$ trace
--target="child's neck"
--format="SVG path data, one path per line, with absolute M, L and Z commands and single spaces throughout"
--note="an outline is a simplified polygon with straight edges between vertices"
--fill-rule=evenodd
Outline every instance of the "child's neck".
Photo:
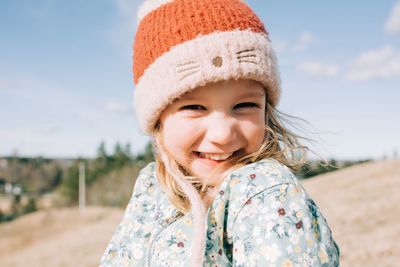
M 207 186 L 206 193 L 203 197 L 202 200 L 204 205 L 206 209 L 207 210 L 211 205 L 214 199 L 216 194 L 219 187 L 220 186 L 213 186 L 209 185 L 211 186 Z

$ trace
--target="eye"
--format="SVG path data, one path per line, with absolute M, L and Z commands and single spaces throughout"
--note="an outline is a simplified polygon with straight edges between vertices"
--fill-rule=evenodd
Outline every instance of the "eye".
M 235 108 L 256 108 L 260 106 L 256 103 L 250 102 L 245 102 L 243 103 L 242 103 L 235 105 Z
M 184 106 L 179 109 L 182 110 L 194 110 L 194 111 L 198 110 L 202 110 L 206 109 L 202 106 L 200 105 L 186 105 L 188 106 Z

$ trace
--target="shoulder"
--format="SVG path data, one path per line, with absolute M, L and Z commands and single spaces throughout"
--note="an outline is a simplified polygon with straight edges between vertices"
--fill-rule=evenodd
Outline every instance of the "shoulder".
M 149 183 L 151 181 L 155 180 L 156 172 L 156 163 L 154 162 L 150 162 L 140 170 L 136 183 L 144 183 L 145 185 Z
M 268 159 L 242 167 L 231 174 L 231 188 L 228 218 L 228 240 L 232 241 L 236 252 L 234 258 L 238 264 L 244 259 L 255 259 L 264 255 L 266 251 L 273 252 L 275 256 L 263 258 L 259 263 L 265 262 L 265 266 L 274 263 L 282 263 L 289 258 L 299 260 L 306 253 L 312 252 L 313 256 L 312 260 L 319 266 L 337 266 L 332 264 L 338 262 L 339 254 L 339 249 L 332 237 L 332 233 L 326 220 L 315 203 L 310 197 L 290 169 L 274 160 Z M 258 264 L 254 264 L 249 263 L 250 267 Z
M 241 200 L 241 202 L 245 201 L 264 191 L 278 186 L 284 184 L 293 184 L 297 186 L 299 182 L 295 176 L 289 168 L 281 163 L 273 159 L 267 158 L 244 166 L 233 171 L 228 177 L 227 182 L 231 197 L 231 199 Z
M 296 188 L 299 182 L 290 169 L 276 160 L 268 158 L 241 167 L 235 170 L 228 176 L 224 186 L 222 186 L 229 194 L 229 206 L 230 222 L 233 224 L 243 207 L 251 202 L 254 198 L 262 198 L 262 202 L 265 203 L 264 199 L 268 198 L 269 199 L 277 197 L 277 193 L 286 189 L 289 184 L 294 185 Z
M 144 259 L 144 253 L 141 251 L 146 251 L 145 243 L 146 245 L 153 229 L 153 225 L 156 207 L 156 200 L 158 195 L 158 185 L 155 178 L 155 163 L 153 162 L 146 165 L 138 174 L 133 191 L 122 220 L 114 232 L 112 237 L 105 251 L 101 260 L 100 266 L 125 266 L 129 265 L 142 266 Z
M 137 215 L 137 211 L 140 210 L 142 211 L 142 215 L 149 214 L 148 212 L 153 210 L 157 207 L 159 198 L 162 194 L 162 190 L 156 178 L 156 166 L 155 162 L 151 162 L 141 169 L 136 179 L 132 194 L 127 207 L 125 216 L 129 216 L 133 214 Z
M 137 194 L 142 194 L 146 192 L 154 190 L 154 188 L 158 187 L 158 183 L 156 177 L 156 164 L 155 162 L 151 162 L 141 169 L 135 183 L 133 194 L 134 197 L 136 193 Z

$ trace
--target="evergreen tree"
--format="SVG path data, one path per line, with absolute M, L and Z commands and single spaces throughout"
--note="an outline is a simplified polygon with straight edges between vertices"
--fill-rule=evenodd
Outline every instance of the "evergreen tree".
M 119 142 L 117 142 L 114 149 L 114 153 L 113 157 L 114 161 L 114 167 L 118 168 L 122 167 L 126 164 L 130 162 L 130 159 L 129 154 L 126 153 L 126 149 L 124 150 Z
M 96 162 L 100 167 L 104 167 L 108 165 L 110 161 L 110 159 L 109 155 L 108 155 L 106 150 L 104 141 L 102 141 L 99 146 L 97 151 Z

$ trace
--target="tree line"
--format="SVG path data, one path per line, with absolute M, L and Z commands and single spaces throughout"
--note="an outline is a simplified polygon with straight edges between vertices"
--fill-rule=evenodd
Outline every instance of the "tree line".
M 88 189 L 99 180 L 108 178 L 113 179 L 119 179 L 122 173 L 117 171 L 125 168 L 123 173 L 129 173 L 128 177 L 122 181 L 126 185 L 130 184 L 126 180 L 130 182 L 135 178 L 136 172 L 148 163 L 154 160 L 152 145 L 149 142 L 143 151 L 135 155 L 131 153 L 131 147 L 130 143 L 124 144 L 116 143 L 111 153 L 107 152 L 105 143 L 101 142 L 98 146 L 96 156 L 90 159 L 86 158 L 66 159 L 47 159 L 42 157 L 32 158 L 18 157 L 16 156 L 5 158 L 8 164 L 6 168 L 0 167 L 0 196 L 5 194 L 5 183 L 10 183 L 20 187 L 20 194 L 14 194 L 11 211 L 12 212 L 7 214 L 0 210 L 0 221 L 8 221 L 18 216 L 37 210 L 36 200 L 45 193 L 55 193 L 61 196 L 62 201 L 56 205 L 63 206 L 69 206 L 76 205 L 78 201 L 79 187 L 79 164 L 84 163 L 86 167 L 86 184 Z M 369 160 L 353 161 L 339 161 L 332 159 L 326 162 L 322 161 L 310 161 L 303 165 L 301 169 L 295 174 L 301 179 L 306 179 L 324 173 L 332 171 Z M 102 201 L 100 205 L 116 205 L 123 206 L 129 196 L 118 196 L 119 199 L 109 197 Z M 97 186 L 93 188 L 92 192 L 96 191 L 100 194 L 107 192 L 108 188 L 97 182 Z M 24 203 L 20 200 L 23 196 L 27 199 Z M 129 189 L 122 194 L 129 194 Z M 120 191 L 119 187 L 113 190 Z

